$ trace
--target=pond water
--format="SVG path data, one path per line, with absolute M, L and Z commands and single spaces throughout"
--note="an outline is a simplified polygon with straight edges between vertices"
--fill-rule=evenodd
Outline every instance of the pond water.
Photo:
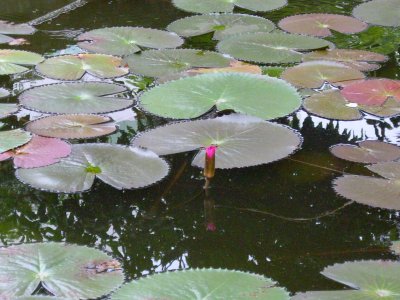
M 348 206 L 348 200 L 337 195 L 332 188 L 332 180 L 344 173 L 365 175 L 370 174 L 364 165 L 345 161 L 334 157 L 328 150 L 331 145 L 369 139 L 377 139 L 399 144 L 399 118 L 381 119 L 369 117 L 361 121 L 341 122 L 312 117 L 302 110 L 278 121 L 299 130 L 305 140 L 300 150 L 288 158 L 271 164 L 240 169 L 218 170 L 207 196 L 203 189 L 204 181 L 201 170 L 190 165 L 194 153 L 172 155 L 167 157 L 171 170 L 169 176 L 162 181 L 144 189 L 119 191 L 97 180 L 90 192 L 75 195 L 55 194 L 32 189 L 15 178 L 12 162 L 1 162 L 0 167 L 0 239 L 2 244 L 42 241 L 62 241 L 95 247 L 108 251 L 121 261 L 129 279 L 167 270 L 210 267 L 240 270 L 262 274 L 275 280 L 292 293 L 311 290 L 344 289 L 341 285 L 320 275 L 320 271 L 326 266 L 347 261 L 374 259 L 396 259 L 387 246 L 400 236 L 400 216 L 397 212 L 354 203 Z M 173 21 L 190 14 L 174 8 L 168 0 L 90 0 L 85 5 L 37 26 L 38 31 L 29 38 L 30 44 L 17 48 L 48 55 L 75 45 L 74 36 L 92 29 L 114 26 L 139 26 L 163 29 Z M 276 11 L 256 14 L 276 22 L 289 15 L 315 12 L 349 14 L 354 6 L 362 2 L 353 0 L 289 0 L 289 5 Z M 166 123 L 166 120 L 146 114 L 135 108 L 112 114 L 116 120 L 125 121 L 120 131 L 114 135 L 84 142 L 115 142 L 126 145 L 138 133 Z M 56 0 L 2 0 L 0 19 L 18 22 L 27 22 L 65 5 L 70 1 Z M 5 101 L 16 102 L 18 93 L 31 86 L 51 82 L 30 71 L 22 75 L 0 77 L 0 86 L 13 90 L 14 95 Z M 378 71 L 370 72 L 369 76 L 400 79 L 399 61 L 400 57 L 398 51 L 389 51 L 390 60 Z M 1 130 L 19 128 L 32 118 L 41 114 L 24 111 L 0 121 Z M 213 49 L 216 43 L 208 35 L 188 39 L 184 47 Z M 392 47 L 400 33 L 393 28 L 393 34 L 387 37 L 387 47 Z M 331 40 L 346 43 L 349 39 L 337 34 Z M 357 46 L 353 38 L 351 45 Z

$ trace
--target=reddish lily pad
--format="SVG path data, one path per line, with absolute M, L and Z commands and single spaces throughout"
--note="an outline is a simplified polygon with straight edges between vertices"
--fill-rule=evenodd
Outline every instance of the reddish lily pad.
M 165 31 L 148 28 L 134 27 L 110 27 L 108 28 L 95 29 L 82 34 L 77 37 L 79 41 L 78 46 L 83 49 L 92 52 L 114 55 L 121 56 L 132 54 L 141 51 L 141 47 L 158 49 L 175 48 L 181 46 L 184 41 L 177 34 Z
M 47 59 L 38 65 L 36 66 L 36 70 L 43 75 L 50 78 L 64 80 L 79 80 L 87 73 L 96 77 L 103 78 L 112 78 L 124 76 L 129 73 L 129 69 L 124 66 L 121 58 L 108 55 L 96 54 L 85 54 L 69 55 L 65 55 L 53 57 Z
M 117 127 L 110 117 L 98 115 L 84 114 L 71 114 L 69 115 L 61 115 L 45 117 L 29 122 L 26 126 L 26 130 L 40 136 L 67 139 L 87 139 L 112 134 L 117 130 Z
M 0 161 L 8 159 L 13 158 L 15 167 L 24 168 L 33 168 L 47 166 L 58 162 L 62 158 L 68 156 L 71 152 L 71 145 L 59 139 L 42 137 L 38 136 L 34 136 L 29 143 L 21 147 L 11 151 L 5 152 L 0 154 Z
M 372 79 L 358 82 L 345 86 L 341 92 L 344 97 L 348 100 L 356 103 L 365 105 L 378 106 L 383 104 L 390 98 L 394 98 L 398 102 L 400 102 L 400 80 L 382 79 Z
M 339 195 L 357 202 L 371 206 L 395 210 L 400 210 L 400 200 L 398 196 L 400 193 L 400 162 L 384 162 L 368 166 L 369 169 L 385 178 L 380 178 L 368 176 L 349 175 L 345 175 L 334 180 L 333 184 L 335 190 Z
M 355 69 L 349 67 L 343 64 L 331 61 L 312 61 L 310 62 L 305 62 L 293 67 L 287 69 L 282 73 L 281 78 L 299 87 L 306 88 L 319 88 L 326 82 L 331 84 L 340 86 L 342 82 L 346 82 L 365 78 L 365 75 L 361 72 Z
M 400 147 L 395 145 L 380 141 L 376 140 L 367 140 L 358 143 L 358 146 L 349 144 L 341 144 L 335 145 L 330 148 L 331 153 L 337 157 L 346 160 L 361 163 L 373 163 L 393 161 L 400 158 Z
M 332 30 L 345 34 L 357 33 L 365 30 L 368 26 L 367 24 L 353 17 L 334 14 L 316 14 L 305 14 L 290 16 L 281 20 L 278 24 L 279 27 L 288 32 L 292 33 L 305 34 L 320 37 L 326 37 L 332 35 Z
M 378 63 L 384 62 L 388 60 L 387 56 L 377 53 L 369 51 L 362 50 L 348 49 L 329 49 L 327 50 L 320 50 L 308 53 L 304 55 L 303 60 L 304 61 L 326 60 L 339 62 L 355 69 L 362 71 L 370 71 L 378 69 L 381 67 Z

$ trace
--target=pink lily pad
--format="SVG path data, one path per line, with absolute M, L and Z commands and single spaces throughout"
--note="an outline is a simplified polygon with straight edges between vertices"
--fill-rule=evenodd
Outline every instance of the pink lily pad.
M 61 158 L 66 157 L 71 153 L 71 145 L 59 139 L 53 138 L 49 138 L 38 136 L 34 136 L 31 141 L 27 144 L 19 148 L 9 151 L 0 154 L 0 161 L 8 159 L 13 158 L 15 167 L 24 168 L 32 168 L 48 166 L 53 164 L 59 162 Z
M 379 106 L 385 103 L 389 98 L 393 98 L 400 103 L 400 80 L 382 79 L 373 79 L 371 80 L 365 80 L 361 81 L 345 86 L 341 92 L 342 94 L 348 101 L 357 103 L 358 104 Z
M 284 30 L 291 33 L 305 34 L 320 37 L 326 37 L 332 35 L 331 30 L 346 34 L 361 32 L 367 28 L 367 24 L 353 17 L 333 14 L 303 14 L 288 17 L 283 19 L 279 22 L 278 26 Z

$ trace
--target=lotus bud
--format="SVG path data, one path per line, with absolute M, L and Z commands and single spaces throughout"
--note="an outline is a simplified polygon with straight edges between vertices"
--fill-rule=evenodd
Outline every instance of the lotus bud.
M 205 154 L 205 159 L 204 176 L 208 179 L 210 179 L 214 177 L 215 173 L 215 154 L 218 146 L 212 145 L 205 149 L 206 155 Z

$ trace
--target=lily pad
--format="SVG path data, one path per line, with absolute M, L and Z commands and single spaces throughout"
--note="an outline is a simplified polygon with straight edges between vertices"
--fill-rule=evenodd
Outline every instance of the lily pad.
M 36 87 L 23 92 L 19 97 L 20 104 L 29 109 L 46 113 L 63 114 L 86 113 L 105 113 L 122 110 L 133 105 L 133 101 L 125 98 L 114 97 L 118 94 L 127 92 L 126 87 L 121 85 L 113 84 L 102 82 L 79 82 L 75 83 L 60 83 Z
M 309 62 L 305 62 L 293 67 L 287 69 L 282 73 L 281 78 L 296 86 L 304 88 L 320 88 L 323 84 L 327 82 L 333 85 L 340 85 L 344 82 L 363 79 L 365 76 L 362 72 L 347 66 L 343 64 L 331 61 L 313 61 Z
M 287 63 L 300 62 L 302 59 L 302 55 L 301 51 L 313 50 L 318 49 L 323 49 L 329 47 L 330 43 L 327 41 L 317 38 L 294 34 L 278 33 L 248 33 L 246 34 L 236 35 L 220 41 L 217 46 L 218 51 L 222 53 L 228 54 L 237 59 L 261 63 L 270 64 Z
M 37 243 L 33 244 L 25 244 L 7 247 L 0 250 L 0 259 L 1 263 L 0 276 L 7 279 L 3 281 L 0 287 L 0 295 L 8 299 L 16 299 L 17 296 L 24 296 L 24 299 L 30 299 L 32 294 L 41 286 L 48 292 L 57 297 L 64 297 L 68 299 L 91 299 L 99 297 L 112 291 L 123 283 L 124 277 L 120 270 L 115 270 L 108 272 L 96 272 L 95 266 L 104 263 L 116 261 L 108 255 L 98 250 L 76 245 L 70 245 L 58 243 Z
M 132 73 L 153 77 L 167 76 L 188 70 L 192 68 L 202 67 L 206 67 L 210 68 L 215 67 L 229 67 L 230 59 L 220 54 L 215 52 L 190 49 L 166 49 L 164 50 L 152 50 L 144 51 L 139 54 L 134 54 L 127 57 L 125 59 L 129 66 Z
M 10 95 L 10 91 L 4 88 L 0 88 L 0 98 L 4 98 L 9 96 Z
M 400 114 L 400 102 L 390 98 L 380 106 L 361 105 L 349 101 L 343 97 L 339 90 L 328 90 L 323 92 L 318 92 L 305 99 L 303 103 L 303 108 L 312 114 L 328 119 L 341 120 L 358 120 L 363 118 L 361 111 L 381 118 L 392 117 Z
M 0 103 L 0 119 L 4 118 L 12 114 L 17 112 L 19 109 L 18 105 L 13 103 Z
M 147 28 L 133 27 L 111 27 L 92 30 L 82 34 L 77 37 L 78 41 L 79 41 L 78 46 L 83 49 L 92 52 L 114 55 L 121 56 L 127 55 L 141 51 L 144 48 L 154 48 L 158 49 L 173 48 L 181 46 L 184 41 L 177 34 L 165 31 Z
M 27 65 L 35 65 L 39 63 L 45 59 L 40 55 L 32 52 L 16 50 L 2 49 L 0 52 L 0 75 L 8 75 L 20 73 L 28 70 L 29 69 L 23 66 Z
M 400 193 L 400 162 L 385 162 L 368 166 L 367 168 L 385 178 L 380 178 L 368 176 L 345 175 L 334 180 L 334 188 L 337 193 L 344 197 L 360 203 L 375 207 L 390 209 L 400 210 L 400 201 L 398 196 Z
M 358 70 L 363 71 L 370 71 L 378 69 L 381 67 L 378 63 L 384 62 L 388 60 L 387 56 L 377 53 L 369 51 L 362 50 L 346 49 L 330 49 L 326 50 L 320 50 L 305 54 L 302 61 L 328 60 L 331 61 L 335 61 L 341 63 Z
M 332 35 L 332 30 L 345 34 L 351 34 L 360 32 L 366 29 L 369 25 L 355 18 L 348 16 L 333 14 L 321 14 L 315 13 L 313 14 L 305 14 L 290 16 L 283 19 L 278 23 L 279 28 L 291 33 L 305 34 L 320 37 L 326 37 Z
M 71 152 L 71 148 L 70 144 L 58 139 L 41 137 L 39 136 L 34 136 L 27 144 L 21 147 L 14 150 L 8 151 L 0 154 L 0 161 L 8 159 L 13 158 L 15 167 L 26 168 L 31 168 L 47 166 L 58 162 L 62 158 L 68 156 Z
M 190 70 L 186 73 L 193 74 L 216 73 L 226 72 L 247 73 L 253 74 L 262 75 L 263 71 L 260 66 L 233 60 L 235 61 L 231 61 L 229 66 L 228 67 L 218 68 L 195 68 Z
M 349 144 L 340 144 L 332 146 L 330 150 L 333 155 L 342 159 L 354 162 L 363 163 L 373 163 L 393 161 L 400 158 L 400 147 L 389 143 L 383 142 L 376 140 L 367 140 L 358 143 L 358 146 Z
M 216 168 L 224 169 L 245 167 L 269 163 L 286 157 L 293 153 L 301 144 L 301 136 L 296 132 L 284 126 L 269 122 L 253 117 L 235 114 L 221 117 L 213 119 L 199 120 L 172 124 L 154 129 L 144 133 L 133 139 L 132 145 L 147 148 L 160 155 L 165 155 L 196 150 L 201 150 L 195 157 L 192 163 L 196 167 L 204 168 L 205 152 L 205 148 L 212 146 L 217 146 L 216 155 Z
M 357 290 L 312 292 L 297 295 L 291 299 L 295 300 L 309 299 L 312 300 L 337 300 L 341 299 L 352 300 L 369 300 L 386 299 L 394 300 L 400 298 L 400 284 L 398 279 L 400 275 L 400 262 L 377 260 L 375 261 L 362 261 L 346 262 L 341 264 L 337 264 L 328 267 L 323 270 L 322 274 L 328 278 L 343 284 Z
M 199 15 L 183 18 L 175 21 L 169 25 L 168 24 L 167 30 L 174 32 L 183 37 L 190 37 L 204 34 L 214 32 L 214 39 L 220 40 L 236 34 L 241 34 L 251 32 L 270 32 L 276 28 L 273 22 L 264 18 L 260 17 L 242 14 L 209 14 L 207 15 Z
M 353 13 L 354 16 L 368 23 L 377 25 L 386 26 L 391 26 L 396 27 L 400 26 L 400 21 L 399 17 L 400 13 L 400 0 L 373 0 L 359 5 L 354 8 Z
M 274 281 L 260 275 L 236 271 L 216 269 L 193 269 L 189 270 L 161 273 L 146 277 L 129 283 L 125 285 L 112 295 L 111 300 L 165 299 L 175 300 L 188 299 L 238 299 L 242 300 L 249 299 L 263 299 L 286 300 L 290 299 L 289 295 L 285 289 L 277 287 Z
M 152 152 L 137 148 L 132 148 L 116 145 L 96 143 L 97 144 L 77 144 L 72 146 L 72 152 L 70 156 L 61 160 L 59 163 L 44 167 L 31 169 L 17 169 L 16 174 L 17 178 L 23 182 L 35 188 L 52 192 L 75 193 L 86 191 L 91 188 L 96 177 L 97 178 L 117 189 L 124 189 L 141 188 L 152 184 L 164 178 L 169 173 L 169 167 L 167 163 Z
M 31 140 L 31 134 L 28 132 L 24 131 L 20 129 L 16 129 L 14 130 L 4 131 L 0 131 L 0 153 L 2 153 L 13 149 L 21 146 L 27 143 Z
M 110 117 L 98 115 L 84 114 L 72 114 L 70 115 L 60 115 L 41 118 L 27 123 L 26 130 L 40 136 L 67 139 L 86 139 L 98 137 L 114 133 L 117 129 L 117 127 Z
M 96 54 L 88 54 L 84 53 L 84 54 L 58 56 L 49 58 L 36 66 L 36 70 L 43 75 L 50 78 L 62 80 L 79 80 L 87 73 L 96 77 L 103 78 L 112 78 L 124 76 L 129 73 L 129 69 L 123 66 L 121 58 L 108 55 Z
M 11 22 L 3 21 L 5 20 L 0 20 L 0 33 L 4 34 L 17 35 L 29 35 L 35 32 L 36 30 L 34 27 L 28 24 L 16 24 Z
M 140 99 L 140 105 L 148 112 L 164 117 L 178 119 L 196 118 L 204 114 L 214 107 L 221 111 L 222 110 L 232 109 L 237 112 L 251 115 L 266 119 L 272 119 L 285 116 L 293 112 L 298 109 L 301 103 L 301 97 L 293 87 L 282 80 L 265 76 L 240 73 L 213 73 L 184 78 L 175 81 L 171 81 L 156 87 L 144 93 Z
M 390 98 L 392 98 L 398 102 L 400 102 L 400 80 L 382 79 L 371 79 L 358 82 L 345 86 L 341 92 L 344 97 L 349 101 L 365 105 L 378 106 L 382 105 Z

